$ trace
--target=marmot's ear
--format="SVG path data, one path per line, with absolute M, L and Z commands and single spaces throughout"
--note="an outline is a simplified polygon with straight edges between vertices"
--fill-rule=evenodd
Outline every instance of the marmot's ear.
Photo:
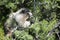
M 30 12 L 29 9 L 25 9 L 27 8 L 23 9 L 20 13 L 25 13 Z

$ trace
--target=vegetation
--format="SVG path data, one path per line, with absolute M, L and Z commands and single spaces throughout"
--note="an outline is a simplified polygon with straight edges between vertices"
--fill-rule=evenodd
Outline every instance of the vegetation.
M 24 29 L 26 30 L 20 31 L 16 30 L 14 33 L 16 38 L 16 40 L 33 40 L 34 38 L 34 36 L 38 36 L 39 40 L 57 40 L 56 36 L 55 35 L 55 34 L 48 37 L 47 38 L 47 33 L 48 35 L 49 31 L 53 29 L 55 25 L 60 19 L 60 0 L 0 0 L 0 40 L 12 40 L 12 38 L 9 38 L 4 36 L 4 27 L 3 29 L 4 23 L 8 17 L 8 16 L 11 12 L 15 12 L 22 7 L 24 7 L 29 8 L 32 12 L 34 17 L 33 20 L 35 20 L 35 23 L 31 25 L 32 26 L 28 29 Z

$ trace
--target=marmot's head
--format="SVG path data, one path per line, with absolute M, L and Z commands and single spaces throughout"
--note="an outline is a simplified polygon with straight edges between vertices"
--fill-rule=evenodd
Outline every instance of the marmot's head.
M 25 28 L 30 26 L 31 24 L 31 18 L 33 17 L 32 14 L 29 9 L 23 8 L 21 8 L 21 9 L 14 13 L 14 17 L 16 21 L 20 27 L 24 27 Z

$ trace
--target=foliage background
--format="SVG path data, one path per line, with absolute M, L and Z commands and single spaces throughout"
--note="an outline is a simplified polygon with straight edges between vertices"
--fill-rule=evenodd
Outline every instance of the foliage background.
M 39 39 L 42 40 L 57 40 L 56 36 L 54 35 L 56 34 L 49 36 L 47 39 L 46 37 L 49 31 L 53 29 L 55 24 L 60 20 L 60 0 L 0 0 L 0 40 L 7 40 L 11 40 L 11 38 L 8 38 L 6 39 L 4 35 L 4 31 L 3 27 L 4 23 L 8 17 L 8 16 L 11 12 L 15 12 L 19 9 L 23 7 L 29 8 L 32 12 L 34 17 L 33 21 L 34 19 L 35 21 L 35 23 L 31 25 L 31 28 L 30 29 L 26 29 L 22 31 L 19 31 L 17 30 L 14 32 L 16 37 L 16 40 L 33 40 L 34 38 L 34 36 L 39 36 Z

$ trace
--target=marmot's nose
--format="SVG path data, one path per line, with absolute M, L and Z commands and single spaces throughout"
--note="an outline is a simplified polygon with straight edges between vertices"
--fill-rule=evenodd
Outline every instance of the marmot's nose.
M 34 21 L 33 17 L 31 17 L 30 22 L 32 24 L 34 24 L 35 20 Z
M 34 24 L 34 20 L 33 20 L 29 23 Z

